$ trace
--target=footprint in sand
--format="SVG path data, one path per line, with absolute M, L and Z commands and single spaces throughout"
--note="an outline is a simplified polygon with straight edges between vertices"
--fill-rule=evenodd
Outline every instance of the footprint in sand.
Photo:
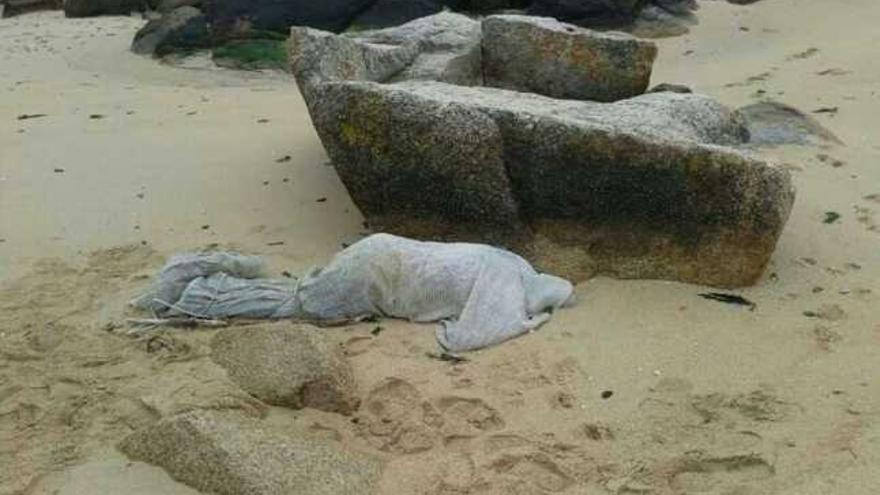
M 375 346 L 374 340 L 372 337 L 362 336 L 356 336 L 347 340 L 344 344 L 344 352 L 346 356 L 351 357 L 360 355 L 365 353 Z
M 864 225 L 867 230 L 871 232 L 880 232 L 880 224 L 876 217 L 876 212 L 873 208 L 855 205 L 854 210 L 857 220 L 860 224 Z M 865 195 L 863 199 L 872 204 L 880 205 L 880 193 Z
M 846 319 L 847 315 L 845 311 L 837 304 L 824 304 L 816 310 L 803 311 L 803 315 L 809 318 L 814 318 L 830 322 L 834 322 Z
M 504 426 L 504 422 L 498 412 L 480 399 L 449 396 L 437 400 L 437 407 L 441 412 L 444 420 L 443 429 L 445 435 L 462 437 L 478 435 L 486 431 L 498 430 Z
M 439 438 L 436 427 L 442 424 L 442 418 L 437 410 L 423 398 L 419 391 L 409 382 L 393 377 L 384 380 L 371 390 L 361 408 L 361 412 L 353 420 L 357 426 L 359 436 L 364 438 L 379 450 L 398 453 L 414 453 L 429 450 L 437 445 Z
M 709 493 L 713 494 L 720 493 L 752 493 L 749 489 L 749 485 L 758 485 L 774 474 L 774 469 L 763 457 L 753 454 L 726 456 L 712 456 L 702 452 L 696 452 L 685 456 L 678 460 L 678 465 L 671 479 L 671 485 L 675 489 L 688 494 Z
M 378 493 L 422 494 L 429 495 L 447 495 L 471 493 L 471 487 L 478 481 L 476 464 L 468 454 L 452 452 L 437 452 L 433 451 L 414 455 L 397 457 L 389 462 L 383 471 L 383 476 L 379 483 Z
M 829 351 L 833 350 L 833 344 L 835 344 L 843 339 L 842 335 L 830 328 L 824 325 L 816 325 L 813 330 L 813 336 L 815 341 L 819 348 L 825 351 Z
M 745 420 L 760 422 L 777 422 L 782 421 L 789 417 L 793 411 L 794 405 L 783 401 L 767 390 L 757 390 L 747 393 L 731 395 L 722 393 L 715 393 L 692 396 L 690 404 L 692 409 L 698 413 L 706 424 L 715 422 L 735 424 Z
M 562 493 L 576 482 L 559 467 L 555 461 L 547 454 L 539 452 L 525 454 L 504 454 L 489 465 L 489 469 L 500 477 L 499 482 L 503 488 L 503 493 L 518 494 Z
M 392 377 L 384 380 L 369 393 L 362 406 L 360 414 L 354 420 L 360 435 L 380 450 L 401 453 L 414 453 L 430 450 L 439 444 L 442 437 L 447 444 L 456 440 L 474 437 L 504 427 L 504 422 L 499 413 L 482 399 L 453 396 L 442 397 L 433 402 L 426 400 L 412 384 L 399 378 Z

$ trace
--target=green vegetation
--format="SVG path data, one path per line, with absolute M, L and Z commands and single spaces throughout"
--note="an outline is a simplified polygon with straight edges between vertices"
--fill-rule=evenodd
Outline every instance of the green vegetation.
M 268 69 L 274 69 L 287 70 L 287 56 L 286 41 L 282 39 L 246 39 L 230 41 L 213 49 L 212 55 L 215 62 L 222 66 L 247 70 Z

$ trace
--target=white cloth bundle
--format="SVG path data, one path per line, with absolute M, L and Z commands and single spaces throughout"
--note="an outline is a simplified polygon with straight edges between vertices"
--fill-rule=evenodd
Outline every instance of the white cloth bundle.
M 442 321 L 436 335 L 439 343 L 449 351 L 466 351 L 494 345 L 536 328 L 548 320 L 551 313 L 572 300 L 573 284 L 561 278 L 536 272 L 524 259 L 508 251 L 481 244 L 424 242 L 386 234 L 374 234 L 350 246 L 335 256 L 325 267 L 314 270 L 297 282 L 256 278 L 253 268 L 258 259 L 223 253 L 178 256 L 160 274 L 151 292 L 168 297 L 177 295 L 162 303 L 170 307 L 166 313 L 217 318 L 235 317 L 290 318 L 305 320 L 352 320 L 369 316 L 388 316 L 419 322 Z M 180 273 L 203 273 L 211 270 L 188 270 L 180 266 L 180 259 L 199 264 L 199 257 L 230 256 L 236 263 L 214 263 L 219 270 L 194 276 L 181 288 Z M 155 310 L 154 298 L 148 294 L 139 299 L 139 305 Z M 250 276 L 228 267 L 246 267 Z M 167 278 L 166 272 L 177 276 Z

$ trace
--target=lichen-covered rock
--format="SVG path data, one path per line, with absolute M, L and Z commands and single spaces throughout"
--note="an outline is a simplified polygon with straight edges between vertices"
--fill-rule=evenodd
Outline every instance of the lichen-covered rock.
M 212 359 L 226 370 L 230 378 L 248 393 L 268 404 L 298 409 L 307 407 L 350 415 L 359 404 L 356 385 L 351 367 L 338 347 L 329 342 L 322 331 L 313 327 L 283 323 L 279 324 L 223 329 L 212 340 Z
M 294 493 L 302 495 L 360 495 L 369 493 L 381 474 L 382 464 L 372 457 L 343 450 L 340 446 L 299 437 L 288 430 L 274 431 L 259 421 L 233 412 L 202 411 L 190 412 L 162 420 L 128 436 L 119 445 L 119 449 L 133 460 L 142 461 L 162 467 L 174 478 L 201 491 L 222 495 L 285 495 Z
M 293 27 L 291 31 L 289 41 L 291 60 L 291 69 L 297 79 L 302 92 L 308 98 L 309 91 L 324 82 L 352 80 L 383 81 L 408 67 L 418 54 L 418 47 L 414 45 L 393 46 L 362 43 L 354 39 L 306 27 Z
M 481 26 L 479 22 L 460 14 L 444 12 L 439 14 L 419 19 L 397 27 L 354 34 L 351 38 L 362 44 L 384 47 L 394 46 L 415 48 L 416 53 L 409 65 L 391 76 L 390 81 L 417 80 L 434 80 L 463 85 L 478 85 L 482 83 L 481 51 Z
M 601 33 L 558 22 L 554 19 L 514 15 L 499 15 L 486 18 L 482 23 L 483 72 L 486 85 L 540 94 L 556 98 L 607 101 L 614 101 L 644 93 L 648 86 L 657 50 L 655 44 L 621 33 Z
M 368 33 L 342 37 L 297 30 L 291 48 L 294 69 L 319 136 L 352 197 L 374 228 L 405 236 L 438 240 L 470 240 L 503 245 L 521 254 L 542 269 L 579 281 L 599 273 L 628 278 L 662 278 L 726 287 L 750 285 L 760 277 L 790 212 L 795 194 L 787 171 L 732 148 L 748 140 L 748 132 L 739 114 L 703 95 L 668 92 L 651 93 L 610 103 L 556 98 L 492 87 L 447 83 L 445 71 L 426 71 L 413 81 L 403 76 L 424 59 L 425 47 L 432 48 L 431 56 L 444 55 L 442 39 L 449 39 L 446 32 L 428 29 L 434 16 L 418 20 L 420 30 L 404 25 L 397 32 L 424 32 L 416 43 Z
M 504 161 L 501 130 L 492 118 L 477 108 L 456 102 L 416 98 L 407 91 L 394 90 L 394 86 L 359 83 L 324 84 L 322 94 L 312 99 L 312 115 L 317 130 L 351 196 L 368 218 L 402 215 L 414 221 L 441 220 L 451 226 L 458 222 L 478 222 L 496 227 L 515 228 L 519 223 L 516 203 L 512 195 Z
M 210 46 L 210 36 L 205 18 L 199 9 L 191 6 L 181 6 L 159 18 L 150 21 L 136 33 L 131 49 L 135 53 L 147 55 L 152 54 L 162 56 L 173 52 L 193 50 Z
M 291 68 L 304 94 L 323 81 L 361 80 L 381 82 L 403 80 L 433 80 L 465 85 L 476 85 L 482 83 L 481 50 L 481 24 L 463 15 L 444 12 L 410 22 L 398 27 L 339 36 L 326 32 L 304 27 L 291 28 L 290 40 Z

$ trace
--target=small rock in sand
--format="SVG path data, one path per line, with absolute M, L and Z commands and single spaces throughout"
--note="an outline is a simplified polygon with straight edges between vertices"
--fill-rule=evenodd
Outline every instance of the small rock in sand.
M 212 358 L 216 363 L 225 368 L 230 378 L 250 394 L 269 404 L 298 409 L 307 407 L 350 415 L 360 405 L 352 369 L 342 354 L 342 350 L 331 343 L 320 329 L 308 326 L 285 324 L 276 324 L 224 329 L 219 332 L 212 341 Z
M 294 493 L 302 495 L 358 495 L 368 493 L 378 480 L 382 467 L 380 461 L 368 456 L 347 451 L 336 445 L 326 442 L 318 443 L 287 431 L 272 431 L 260 421 L 232 412 L 196 410 L 159 421 L 126 437 L 119 445 L 119 449 L 132 459 L 147 462 L 163 467 L 172 477 L 201 491 L 225 495 L 277 495 Z

